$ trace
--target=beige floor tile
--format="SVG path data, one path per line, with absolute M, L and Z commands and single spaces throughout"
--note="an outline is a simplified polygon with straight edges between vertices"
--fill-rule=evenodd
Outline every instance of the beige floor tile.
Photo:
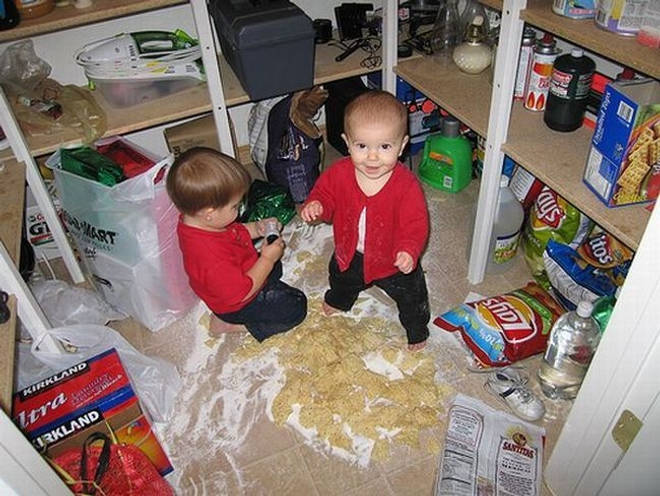
M 310 474 L 320 495 L 342 495 L 378 478 L 380 473 L 376 464 L 372 463 L 369 467 L 363 468 L 350 464 L 336 456 L 328 455 L 306 445 L 301 445 L 300 450 Z
M 392 444 L 390 450 L 390 459 L 379 463 L 382 472 L 387 475 L 395 473 L 407 467 L 414 466 L 434 453 L 429 452 L 428 448 L 428 444 L 430 440 L 437 442 L 439 429 L 437 427 L 420 433 L 420 446 L 417 448 L 412 448 L 406 445 L 398 445 Z
M 385 477 L 379 477 L 379 478 L 355 489 L 349 491 L 344 494 L 347 496 L 393 496 L 394 494 L 390 488 L 388 483 Z
M 244 483 L 241 494 L 259 496 L 263 495 L 294 496 L 314 496 L 318 494 L 311 477 L 307 470 L 300 450 L 296 447 L 279 453 L 246 467 L 241 471 L 240 475 Z
M 394 494 L 403 496 L 412 495 L 428 495 L 432 494 L 436 472 L 438 464 L 438 458 L 434 456 L 429 456 L 412 465 L 403 468 L 399 470 L 386 475 L 389 484 Z

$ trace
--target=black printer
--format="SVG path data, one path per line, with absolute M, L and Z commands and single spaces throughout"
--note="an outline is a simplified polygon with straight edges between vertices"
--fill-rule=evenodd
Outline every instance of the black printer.
M 211 16 L 214 22 L 223 54 L 252 100 L 257 100 L 285 94 L 297 90 L 312 87 L 314 75 L 315 33 L 311 19 L 298 7 L 287 0 L 211 0 L 209 4 Z

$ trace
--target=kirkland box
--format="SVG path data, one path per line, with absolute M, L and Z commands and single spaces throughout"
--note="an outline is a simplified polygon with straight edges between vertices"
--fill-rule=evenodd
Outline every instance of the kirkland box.
M 173 470 L 172 466 L 151 428 L 150 424 L 143 413 L 125 370 L 114 348 L 61 371 L 14 394 L 12 418 L 40 453 L 45 451 L 53 458 L 70 449 L 80 448 L 90 434 L 97 431 L 108 433 L 108 424 L 121 443 L 134 444 L 148 456 L 161 475 L 165 475 Z
M 211 0 L 210 5 L 210 12 L 214 22 L 223 54 L 252 100 L 258 100 L 288 93 L 297 90 L 312 87 L 314 75 L 315 34 L 311 19 L 299 8 L 286 0 Z
M 653 201 L 657 198 L 660 186 L 660 83 L 653 80 L 636 80 L 611 83 L 606 86 L 599 112 L 584 175 L 584 181 L 608 207 L 612 207 Z

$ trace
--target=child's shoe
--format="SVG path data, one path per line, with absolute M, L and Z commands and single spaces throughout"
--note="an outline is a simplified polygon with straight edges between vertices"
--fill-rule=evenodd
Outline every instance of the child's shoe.
M 513 412 L 516 416 L 529 421 L 536 421 L 543 417 L 545 413 L 545 407 L 543 403 L 530 389 L 527 385 L 528 378 L 521 375 L 515 368 L 503 368 L 490 373 L 484 385 L 485 389 L 491 393 L 498 396 Z

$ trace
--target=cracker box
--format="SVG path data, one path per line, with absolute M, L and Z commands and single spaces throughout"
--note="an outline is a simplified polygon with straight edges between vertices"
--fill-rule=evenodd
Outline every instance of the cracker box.
M 29 187 L 27 187 L 26 191 L 25 222 L 27 238 L 34 250 L 36 256 L 39 261 L 43 257 L 49 260 L 60 257 L 60 253 L 54 240 L 50 229 L 39 206 L 34 198 Z M 47 186 L 58 215 L 61 215 L 61 206 L 59 200 L 54 196 L 51 190 L 52 180 L 46 184 Z
M 609 207 L 654 201 L 660 190 L 660 83 L 654 80 L 634 80 L 610 83 L 606 86 L 599 112 L 584 175 L 584 183 Z
M 139 447 L 150 459 L 162 476 L 170 472 L 173 468 L 152 430 L 149 422 L 143 413 L 125 370 L 116 351 L 112 349 L 72 366 L 25 388 L 14 394 L 12 417 L 14 421 L 37 449 L 53 458 L 70 449 L 79 449 L 90 434 L 97 431 L 109 433 L 108 424 L 120 443 L 134 444 Z

